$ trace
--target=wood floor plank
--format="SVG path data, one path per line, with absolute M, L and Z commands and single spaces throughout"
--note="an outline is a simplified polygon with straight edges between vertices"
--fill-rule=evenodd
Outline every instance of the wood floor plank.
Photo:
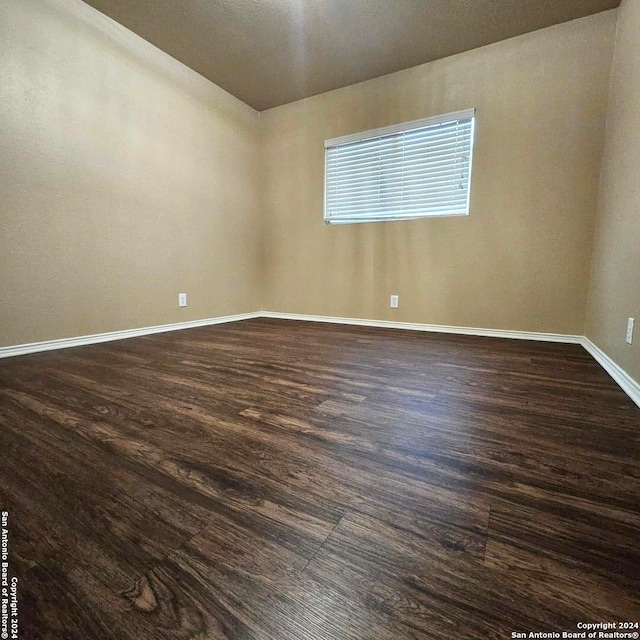
M 287 640 L 502 640 L 515 631 L 575 631 L 576 621 L 640 620 L 640 412 L 581 346 L 264 319 L 259 319 L 0 360 L 0 508 L 9 512 L 11 570 L 19 579 L 21 638 L 67 640 L 208 640 L 212 639 Z
M 581 511 L 582 504 L 573 505 L 571 513 L 567 508 L 566 514 L 549 513 L 544 502 L 537 509 L 518 503 L 499 500 L 492 504 L 488 536 L 489 542 L 524 548 L 542 559 L 546 557 L 589 570 L 592 576 L 602 576 L 621 586 L 627 584 L 632 589 L 640 590 L 640 549 L 637 544 L 640 519 L 637 513 L 606 512 L 595 521 L 592 514 Z M 494 553 L 489 553 L 488 560 L 494 559 Z M 620 519 L 614 519 L 614 515 L 620 514 Z
M 533 629 L 541 625 L 558 630 L 569 623 L 569 619 L 560 611 L 540 602 L 527 600 L 507 580 L 483 566 L 473 551 L 474 543 L 471 539 L 460 538 L 456 544 L 449 544 L 450 536 L 456 534 L 446 527 L 435 527 L 418 535 L 404 528 L 366 516 L 346 514 L 307 569 L 310 573 L 342 590 L 345 595 L 355 592 L 365 599 L 373 600 L 394 620 L 426 638 L 499 638 L 508 635 L 514 616 L 518 616 L 520 623 Z M 375 576 L 375 581 L 368 581 L 369 576 Z

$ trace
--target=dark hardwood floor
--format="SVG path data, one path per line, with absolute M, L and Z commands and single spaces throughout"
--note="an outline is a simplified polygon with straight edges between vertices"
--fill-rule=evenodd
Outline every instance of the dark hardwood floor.
M 503 640 L 516 632 L 578 631 L 577 622 L 640 621 L 640 412 L 581 346 L 505 340 L 261 319 L 0 360 L 0 506 L 9 513 L 10 572 L 18 577 L 20 638 L 80 640 L 214 639 L 331 640 Z

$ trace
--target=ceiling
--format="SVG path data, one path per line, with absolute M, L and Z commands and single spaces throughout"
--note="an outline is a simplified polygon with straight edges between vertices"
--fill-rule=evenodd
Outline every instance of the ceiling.
M 84 0 L 89 4 L 115 20 L 258 110 L 262 110 L 454 54 L 545 27 L 619 6 L 621 0 Z

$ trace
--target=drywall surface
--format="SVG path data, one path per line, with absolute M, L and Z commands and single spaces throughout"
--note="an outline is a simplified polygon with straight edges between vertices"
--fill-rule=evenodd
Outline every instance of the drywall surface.
M 79 0 L 3 0 L 0 5 L 0 346 L 90 334 L 253 311 L 260 307 L 259 166 L 259 116 L 255 111 Z M 178 292 L 188 293 L 188 307 L 178 310 Z
M 90 4 L 257 109 L 262 110 L 458 53 L 583 16 L 619 6 L 619 0 L 388 0 L 85 0 Z
M 624 0 L 619 12 L 601 179 L 593 257 L 592 279 L 586 328 L 586 335 L 636 381 L 640 381 L 640 0 Z M 631 316 L 637 320 L 633 346 L 625 342 L 627 320 Z
M 617 11 L 610 11 L 262 112 L 262 143 L 264 218 L 264 308 L 273 311 L 487 328 L 578 334 L 584 330 L 598 182 Z M 471 107 L 478 109 L 470 217 L 338 226 L 326 226 L 323 221 L 324 139 Z M 389 310 L 389 295 L 400 295 L 399 310 Z

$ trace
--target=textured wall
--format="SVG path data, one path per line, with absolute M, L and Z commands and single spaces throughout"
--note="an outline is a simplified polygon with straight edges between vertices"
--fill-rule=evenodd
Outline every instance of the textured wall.
M 245 105 L 78 0 L 6 0 L 0 10 L 0 346 L 252 311 L 257 309 L 481 327 L 582 334 L 583 330 L 616 11 L 603 13 L 258 114 Z M 479 110 L 470 218 L 328 227 L 322 223 L 323 140 L 330 137 L 472 106 Z M 637 174 L 638 58 L 639 0 L 627 0 L 621 12 L 601 192 L 588 327 L 589 336 L 638 378 L 638 346 L 623 345 L 626 316 L 638 315 L 638 256 Z M 189 308 L 177 310 L 177 292 L 189 293 Z M 387 308 L 390 293 L 400 294 L 400 310 Z
M 619 13 L 601 180 L 586 333 L 588 337 L 634 378 L 640 382 L 640 0 L 624 0 Z M 634 345 L 627 345 L 625 341 L 627 317 L 636 317 L 636 328 Z
M 78 0 L 2 0 L 0 10 L 0 346 L 253 311 L 259 308 L 259 117 L 256 112 L 163 53 Z M 177 293 L 188 292 L 189 307 L 177 310 Z
M 583 334 L 597 193 L 616 14 L 613 10 L 263 112 L 264 224 L 265 310 L 490 328 Z M 477 131 L 473 175 L 470 217 L 327 227 L 323 222 L 323 141 L 328 138 L 469 107 L 477 107 Z M 389 294 L 400 294 L 400 310 L 389 310 Z

